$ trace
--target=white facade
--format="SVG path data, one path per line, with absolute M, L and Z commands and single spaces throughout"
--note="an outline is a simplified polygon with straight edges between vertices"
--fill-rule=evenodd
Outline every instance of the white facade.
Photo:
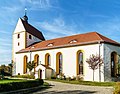
M 88 63 L 86 63 L 86 59 L 90 57 L 90 55 L 94 54 L 96 54 L 94 55 L 99 54 L 99 44 L 93 44 L 93 45 L 77 46 L 73 47 L 59 48 L 55 49 L 45 50 L 34 52 L 32 52 L 32 57 L 31 59 L 33 62 L 34 58 L 34 57 L 37 53 L 39 56 L 39 63 L 46 65 L 45 64 L 45 54 L 48 53 L 50 54 L 51 58 L 51 66 L 50 66 L 55 72 L 56 70 L 56 54 L 59 52 L 61 52 L 63 56 L 63 73 L 67 76 L 71 76 L 69 77 L 76 76 L 76 64 L 77 60 L 76 59 L 77 51 L 82 50 L 84 55 L 83 62 L 84 60 L 83 65 L 84 68 L 83 71 L 84 75 L 83 73 L 84 80 L 88 81 L 92 81 L 93 80 L 93 76 L 92 72 L 93 73 L 92 69 L 90 69 Z M 101 81 L 106 81 L 108 77 L 109 80 L 108 81 L 111 79 L 110 75 L 110 71 L 109 71 L 109 75 L 106 71 L 103 70 L 107 67 L 104 67 L 104 65 L 109 67 L 109 70 L 110 70 L 110 56 L 111 52 L 115 51 L 119 53 L 117 54 L 120 54 L 120 48 L 116 46 L 105 44 L 101 44 L 100 49 L 100 54 L 104 60 L 104 64 L 102 64 L 101 69 Z M 26 54 L 28 58 L 28 62 L 30 59 L 30 53 L 21 53 L 16 55 L 18 55 L 17 57 L 19 58 L 16 58 L 18 62 L 16 64 L 17 69 L 16 72 L 16 76 L 18 73 L 23 74 L 23 58 Z M 95 81 L 99 81 L 99 68 L 96 70 L 95 71 L 94 75 L 95 75 L 94 79 Z M 108 75 L 107 78 L 104 74 L 106 73 Z M 107 66 L 106 64 L 107 64 L 106 60 L 107 61 L 109 62 Z M 106 70 L 108 70 L 107 68 Z

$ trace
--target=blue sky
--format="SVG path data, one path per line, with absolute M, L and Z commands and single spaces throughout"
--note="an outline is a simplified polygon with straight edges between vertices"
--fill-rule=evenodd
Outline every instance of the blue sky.
M 94 31 L 96 31 L 101 34 L 119 42 L 120 42 L 120 1 L 118 0 L 0 0 L 0 65 L 3 64 L 8 64 L 11 62 L 12 42 L 12 34 L 14 30 L 19 17 L 23 17 L 24 15 L 24 10 L 26 6 L 27 8 L 27 14 L 29 23 L 31 24 L 41 31 L 44 35 L 46 39 L 50 39 L 64 36 L 68 36 L 70 35 L 84 33 Z

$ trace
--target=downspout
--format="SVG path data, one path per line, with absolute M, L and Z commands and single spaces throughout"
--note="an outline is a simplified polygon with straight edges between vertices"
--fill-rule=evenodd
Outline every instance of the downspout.
M 98 42 L 99 46 L 99 82 L 101 82 L 101 72 L 100 61 L 100 57 L 101 53 L 100 52 L 101 42 L 100 41 Z

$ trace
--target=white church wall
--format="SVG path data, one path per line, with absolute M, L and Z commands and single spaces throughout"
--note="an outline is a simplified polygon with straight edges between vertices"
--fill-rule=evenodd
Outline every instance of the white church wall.
M 105 79 L 105 81 L 111 81 L 112 80 L 111 75 L 111 53 L 113 52 L 117 52 L 118 55 L 120 55 L 120 47 L 118 46 L 111 45 L 109 44 L 105 44 L 104 49 L 104 65 L 105 63 L 104 68 L 105 70 L 104 71 L 105 75 L 104 73 Z
M 18 75 L 18 72 L 21 76 L 23 73 L 23 54 L 18 54 L 20 55 L 16 54 L 16 62 L 17 60 L 16 65 L 16 75 Z
M 56 54 L 59 52 L 61 52 L 63 56 L 63 73 L 67 76 L 76 76 L 76 60 L 77 62 L 76 57 L 77 51 L 80 50 L 84 51 L 84 80 L 91 81 L 93 80 L 93 73 L 92 69 L 90 69 L 88 64 L 86 62 L 86 58 L 90 58 L 88 57 L 93 54 L 96 54 L 94 55 L 99 54 L 99 44 L 95 44 L 91 45 L 87 45 L 81 46 L 70 47 L 62 48 L 52 49 L 39 51 L 33 52 L 31 53 L 32 57 L 31 60 L 35 60 L 34 59 L 35 54 L 38 54 L 39 56 L 39 63 L 44 64 L 45 64 L 45 54 L 48 53 L 50 54 L 51 58 L 51 66 L 50 66 L 55 72 L 56 70 Z M 94 76 L 95 81 L 99 81 L 99 69 L 98 69 L 96 70 L 95 71 L 95 78 Z M 31 59 L 29 59 L 30 57 L 30 53 L 22 53 L 21 57 L 22 55 L 22 59 L 24 55 L 27 55 L 29 60 Z M 102 44 L 100 51 L 100 52 L 103 57 L 103 46 Z M 104 78 L 103 74 L 101 74 L 101 75 L 101 79 L 103 82 Z M 101 66 L 101 70 L 103 69 Z M 18 70 L 22 70 L 24 69 L 20 69 Z
M 20 18 L 19 17 L 18 22 L 14 31 L 14 33 L 18 33 L 22 31 L 26 31 L 24 27 Z
M 99 54 L 99 44 L 96 44 L 92 45 L 78 46 L 72 47 L 62 48 L 46 50 L 39 51 L 33 52 L 31 54 L 31 61 L 35 60 L 34 59 L 34 57 L 37 53 L 39 56 L 39 63 L 44 64 L 45 64 L 45 54 L 48 53 L 50 54 L 51 58 L 51 63 L 50 67 L 55 71 L 56 71 L 56 54 L 59 52 L 61 52 L 63 56 L 63 73 L 67 76 L 76 76 L 76 54 L 78 50 L 83 50 L 84 52 L 84 80 L 91 81 L 93 80 L 93 73 L 92 69 L 90 69 L 88 64 L 86 62 L 86 58 L 90 58 L 88 57 L 92 54 Z M 107 44 L 102 44 L 100 48 L 100 54 L 102 57 L 104 61 L 104 63 L 101 67 L 101 81 L 110 81 L 111 79 L 110 62 L 110 56 L 111 52 L 115 51 L 116 52 L 119 54 L 120 54 L 120 49 L 119 47 Z M 16 60 L 17 58 L 16 67 L 16 74 L 20 73 L 21 75 L 23 72 L 23 58 L 26 54 L 28 57 L 28 61 L 30 61 L 30 52 L 26 53 L 24 53 L 18 54 Z M 99 81 L 99 69 L 96 69 L 94 75 L 95 75 L 94 79 L 95 81 Z M 105 63 L 105 67 L 104 65 Z
M 19 33 L 15 33 L 13 36 L 13 41 L 14 39 L 13 44 L 14 52 L 16 52 L 24 48 L 25 48 L 25 40 L 22 39 L 25 39 L 25 32 L 21 32 Z M 16 37 L 19 35 L 17 34 L 20 34 L 20 38 Z
M 13 39 L 12 43 L 13 41 L 12 46 L 12 55 L 13 65 L 16 69 L 16 67 L 17 62 L 15 61 L 17 61 L 16 52 L 20 50 L 25 48 L 25 29 L 22 23 L 20 17 L 19 19 L 15 29 L 13 33 Z M 15 75 L 16 74 L 15 70 L 13 70 L 12 75 Z M 19 37 L 18 39 L 18 35 L 19 33 Z
M 13 43 L 12 48 L 13 46 L 12 51 L 12 59 L 14 64 L 13 64 L 14 66 L 17 62 L 15 61 L 17 61 L 17 57 L 16 52 L 20 50 L 25 48 L 25 40 L 22 39 L 25 39 L 25 32 L 20 32 L 19 35 L 20 33 L 20 38 L 17 38 L 18 34 L 19 33 L 15 33 L 13 36 Z M 15 73 L 15 71 L 13 71 L 13 76 Z

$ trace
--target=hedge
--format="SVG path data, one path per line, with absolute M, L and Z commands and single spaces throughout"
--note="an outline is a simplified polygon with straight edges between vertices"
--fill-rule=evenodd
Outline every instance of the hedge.
M 0 86 L 0 92 L 9 91 L 14 91 L 15 90 L 28 88 L 35 87 L 42 85 L 44 84 L 42 83 L 44 83 L 42 79 L 37 79 L 39 80 L 28 80 L 20 82 L 15 82 L 5 83 L 1 83 Z

